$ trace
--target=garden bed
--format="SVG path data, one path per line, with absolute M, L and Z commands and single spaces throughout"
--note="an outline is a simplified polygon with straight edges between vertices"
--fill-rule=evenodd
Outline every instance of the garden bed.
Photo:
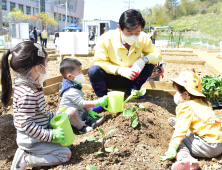
M 114 153 L 107 153 L 105 157 L 96 155 L 100 148 L 100 144 L 94 142 L 82 141 L 84 137 L 93 137 L 100 138 L 100 134 L 97 128 L 83 135 L 79 135 L 74 128 L 74 130 L 76 137 L 72 147 L 71 145 L 72 156 L 69 162 L 62 165 L 51 167 L 45 167 L 39 168 L 45 170 L 49 169 L 60 170 L 74 170 L 72 169 L 84 170 L 87 165 L 95 165 L 99 170 L 136 169 L 169 170 L 172 164 L 175 160 L 172 161 L 160 162 L 159 157 L 164 154 L 168 147 L 168 145 L 174 130 L 168 125 L 167 120 L 170 116 L 175 116 L 175 105 L 172 97 L 170 98 L 148 95 L 146 95 L 146 100 L 142 102 L 146 107 L 148 111 L 139 111 L 140 119 L 138 127 L 134 129 L 130 126 L 130 118 L 126 118 L 122 116 L 122 113 L 116 114 L 105 112 L 99 113 L 104 116 L 105 116 L 106 120 L 100 127 L 106 132 L 112 129 L 117 129 L 117 132 L 110 135 L 107 140 L 106 147 L 114 147 Z M 0 138 L 1 142 L 0 149 L 1 149 L 0 156 L 0 169 L 10 169 L 14 154 L 17 148 L 16 139 L 16 131 L 13 124 L 13 117 L 9 110 L 8 112 L 0 117 Z M 202 170 L 215 169 L 221 167 L 218 161 L 220 161 L 222 157 L 218 157 L 212 161 L 209 159 L 200 159 L 200 166 Z M 47 109 L 51 111 L 57 111 L 60 100 L 58 97 L 59 93 L 56 93 L 52 95 L 46 96 Z M 84 91 L 86 100 L 92 100 L 97 99 L 93 91 Z M 133 106 L 136 102 L 128 102 L 123 108 L 128 108 Z M 216 114 L 222 120 L 222 111 L 217 109 Z
M 170 78 L 174 78 L 178 77 L 179 74 L 184 71 L 191 71 L 192 68 L 194 68 L 197 73 L 198 73 L 200 77 L 202 77 L 206 75 L 210 75 L 214 76 L 214 74 L 203 65 L 195 65 L 187 64 L 171 63 L 166 63 L 166 65 L 164 65 L 164 78 L 160 78 L 162 79 L 159 81 L 170 82 Z
M 198 57 L 196 56 L 175 56 L 167 55 L 163 55 L 162 58 L 163 62 L 165 60 L 176 60 L 191 61 L 200 61 Z

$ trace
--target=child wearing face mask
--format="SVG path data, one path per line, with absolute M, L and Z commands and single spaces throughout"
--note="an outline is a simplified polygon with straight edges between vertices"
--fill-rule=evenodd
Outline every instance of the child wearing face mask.
M 72 112 L 70 115 L 70 123 L 79 130 L 79 133 L 82 134 L 87 132 L 98 126 L 105 121 L 104 117 L 98 114 L 92 110 L 92 107 L 102 106 L 103 107 L 107 105 L 108 101 L 107 96 L 102 97 L 95 101 L 86 101 L 84 98 L 84 94 L 82 91 L 82 85 L 80 84 L 84 83 L 85 79 L 84 75 L 81 73 L 82 69 L 81 65 L 83 65 L 76 59 L 70 58 L 66 58 L 61 62 L 60 67 L 60 73 L 62 74 L 63 78 L 63 84 L 60 96 L 62 97 L 59 108 L 62 109 L 64 108 L 72 110 Z
M 28 167 L 51 166 L 60 164 L 69 161 L 71 156 L 71 152 L 68 147 L 62 147 L 60 143 L 64 143 L 65 142 L 63 129 L 52 129 L 50 125 L 50 121 L 56 114 L 52 112 L 46 111 L 46 104 L 41 85 L 45 80 L 47 76 L 47 54 L 40 44 L 28 41 L 20 43 L 11 50 L 7 50 L 2 57 L 1 70 L 1 82 L 2 86 L 1 101 L 5 107 L 9 103 L 12 93 L 12 83 L 8 60 L 10 54 L 12 54 L 10 65 L 13 70 L 18 74 L 14 81 L 13 109 L 14 115 L 14 125 L 17 130 L 17 142 L 18 148 L 16 152 L 12 163 L 11 170 L 24 170 Z
M 165 156 L 161 156 L 161 161 L 170 160 L 176 158 L 177 162 L 172 165 L 172 170 L 195 170 L 199 168 L 198 160 L 193 157 L 212 158 L 217 156 L 222 153 L 222 129 L 221 124 L 215 116 L 210 103 L 206 101 L 206 97 L 201 93 L 202 83 L 200 78 L 196 74 L 194 69 L 190 72 L 182 72 L 177 79 L 172 79 L 174 87 L 176 91 L 176 95 L 174 96 L 174 100 L 177 105 L 176 112 L 176 120 L 170 118 L 170 125 L 174 126 L 175 130 L 170 142 L 168 151 L 165 154 Z

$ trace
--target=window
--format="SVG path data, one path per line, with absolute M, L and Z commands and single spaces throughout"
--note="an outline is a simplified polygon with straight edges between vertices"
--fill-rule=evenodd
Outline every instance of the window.
M 58 21 L 61 21 L 61 14 L 58 14 Z
M 31 14 L 31 8 L 28 6 L 26 6 L 26 14 Z
M 19 8 L 23 13 L 23 5 L 19 4 Z
M 40 0 L 40 12 L 45 12 L 45 0 Z
M 78 22 L 77 21 L 76 17 L 75 19 L 74 17 L 74 23 Z
M 57 15 L 58 14 L 54 13 L 54 19 L 57 20 Z
M 15 7 L 15 3 L 10 2 L 10 11 L 14 11 L 13 10 Z
M 2 10 L 7 10 L 7 8 L 6 1 L 2 1 Z
M 71 17 L 71 23 L 73 23 L 73 17 Z
M 67 22 L 69 22 L 69 16 L 67 16 Z
M 63 21 L 65 21 L 66 20 L 66 16 L 64 14 L 63 16 Z

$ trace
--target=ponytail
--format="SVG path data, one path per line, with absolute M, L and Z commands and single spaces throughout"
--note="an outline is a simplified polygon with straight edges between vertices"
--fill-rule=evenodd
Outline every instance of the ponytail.
M 0 97 L 1 101 L 2 102 L 4 107 L 6 107 L 10 100 L 12 93 L 12 84 L 10 71 L 8 59 L 10 54 L 10 50 L 7 50 L 3 55 L 1 63 L 1 78 L 2 92 Z

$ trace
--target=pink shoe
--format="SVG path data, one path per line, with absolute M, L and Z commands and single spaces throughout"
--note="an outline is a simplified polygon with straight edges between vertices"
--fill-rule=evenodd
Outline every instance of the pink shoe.
M 197 170 L 199 167 L 199 163 L 197 162 L 183 161 L 179 161 L 175 163 L 172 165 L 172 166 L 171 170 Z

